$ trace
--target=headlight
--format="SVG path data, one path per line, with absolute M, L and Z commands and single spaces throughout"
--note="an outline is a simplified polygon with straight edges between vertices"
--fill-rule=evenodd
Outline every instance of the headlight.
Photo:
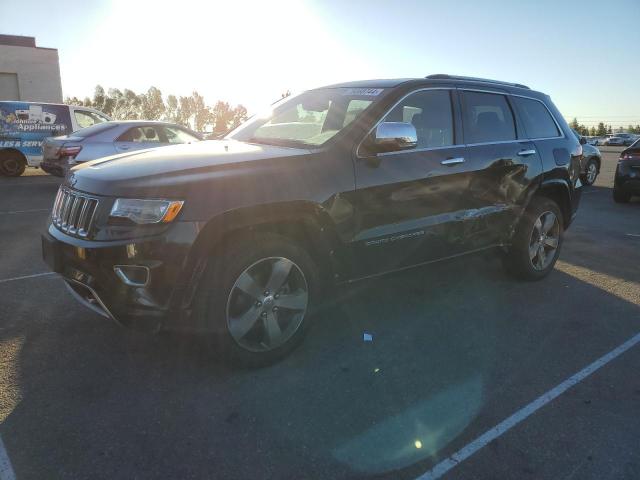
M 127 218 L 136 223 L 141 224 L 168 223 L 174 220 L 180 211 L 183 205 L 184 201 L 156 200 L 130 199 L 117 199 L 112 207 L 110 217 Z

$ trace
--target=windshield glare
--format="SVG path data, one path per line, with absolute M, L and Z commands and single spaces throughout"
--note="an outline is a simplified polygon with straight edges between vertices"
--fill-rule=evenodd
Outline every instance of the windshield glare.
M 316 147 L 324 144 L 357 118 L 379 97 L 383 90 L 379 89 L 329 88 L 309 91 L 285 101 L 274 109 L 269 115 L 252 118 L 225 138 L 255 143 L 288 146 L 305 146 Z

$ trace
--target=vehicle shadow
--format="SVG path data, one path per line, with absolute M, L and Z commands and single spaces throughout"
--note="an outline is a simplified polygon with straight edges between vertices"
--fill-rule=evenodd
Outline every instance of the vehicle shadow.
M 612 189 L 607 187 L 589 187 L 582 196 L 581 206 L 576 219 L 566 234 L 561 260 L 594 271 L 604 273 L 620 280 L 640 283 L 640 271 L 637 267 L 637 263 L 629 260 L 636 257 L 640 243 L 640 197 L 636 197 L 628 204 L 616 204 L 612 198 Z
M 16 291 L 1 309 L 0 343 L 21 339 L 15 358 L 11 397 L 17 399 L 0 428 L 18 478 L 121 478 L 126 477 L 229 478 L 412 478 L 588 363 L 637 332 L 638 305 L 558 270 L 541 282 L 520 284 L 505 275 L 493 255 L 463 258 L 341 288 L 335 301 L 316 316 L 314 328 L 304 345 L 284 361 L 261 370 L 232 370 L 219 363 L 202 342 L 186 336 L 153 336 L 127 332 L 82 309 L 67 296 L 59 280 L 50 279 L 53 295 L 44 302 L 26 291 Z M 373 341 L 364 341 L 363 332 L 370 333 Z

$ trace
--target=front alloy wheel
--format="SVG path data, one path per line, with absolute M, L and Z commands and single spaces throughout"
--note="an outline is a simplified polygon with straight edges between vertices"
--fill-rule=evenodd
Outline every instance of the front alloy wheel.
M 320 296 L 321 272 L 303 244 L 291 238 L 269 232 L 249 232 L 238 234 L 225 240 L 211 257 L 201 279 L 195 304 L 194 321 L 198 329 L 209 332 L 213 349 L 220 355 L 221 360 L 238 366 L 257 367 L 269 365 L 287 355 L 300 345 L 311 327 L 314 308 Z
M 541 214 L 535 222 L 532 229 L 529 247 L 529 257 L 532 265 L 535 270 L 542 271 L 546 269 L 555 258 L 559 243 L 560 224 L 555 213 L 550 210 Z
M 232 337 L 239 346 L 251 352 L 268 352 L 281 346 L 293 337 L 303 322 L 309 302 L 309 291 L 306 279 L 300 267 L 290 260 L 282 257 L 269 257 L 257 261 L 244 270 L 236 280 L 229 295 L 226 308 L 227 327 Z

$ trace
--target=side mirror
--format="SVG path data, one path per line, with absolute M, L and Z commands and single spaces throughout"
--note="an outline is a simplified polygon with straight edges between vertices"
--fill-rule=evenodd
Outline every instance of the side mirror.
M 579 140 L 579 142 L 582 146 L 583 145 L 587 143 L 587 139 L 586 141 L 585 137 L 581 136 Z
M 385 152 L 400 151 L 415 148 L 418 142 L 416 129 L 411 123 L 401 122 L 382 122 L 376 127 L 373 139 L 374 147 L 377 152 Z

